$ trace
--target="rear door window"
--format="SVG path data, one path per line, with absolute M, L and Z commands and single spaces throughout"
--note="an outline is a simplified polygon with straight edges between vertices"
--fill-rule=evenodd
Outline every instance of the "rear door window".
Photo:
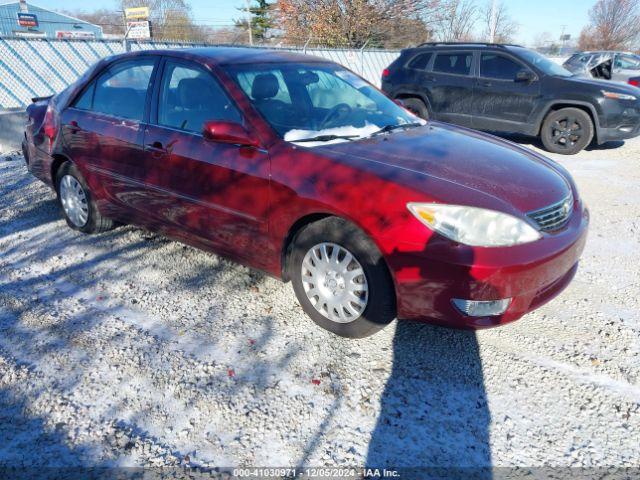
M 472 52 L 457 52 L 453 53 L 438 53 L 435 59 L 433 67 L 433 72 L 449 74 L 464 75 L 470 75 L 473 57 Z
M 148 88 L 155 64 L 155 60 L 150 59 L 121 62 L 108 68 L 108 70 L 99 77 L 96 82 L 91 110 L 105 114 L 128 119 L 142 121 L 144 113 Z M 81 96 L 80 100 L 84 105 L 85 101 Z
M 484 53 L 481 55 L 480 68 L 480 76 L 484 78 L 503 80 L 514 81 L 518 72 L 524 69 L 522 65 L 511 59 L 503 55 L 491 53 Z

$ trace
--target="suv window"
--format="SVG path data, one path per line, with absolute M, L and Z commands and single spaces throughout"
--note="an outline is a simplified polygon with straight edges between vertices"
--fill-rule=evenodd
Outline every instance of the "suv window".
M 471 52 L 465 53 L 438 53 L 434 62 L 433 71 L 435 72 L 462 75 L 469 75 L 471 71 L 472 60 L 473 56 Z
M 158 124 L 182 130 L 200 133 L 207 121 L 218 120 L 242 123 L 242 118 L 232 101 L 225 93 L 212 75 L 208 72 L 199 68 L 187 66 L 183 64 L 169 61 L 165 65 L 162 82 L 160 89 L 160 100 L 158 108 Z
M 432 56 L 432 52 L 425 53 L 419 54 L 411 59 L 407 66 L 408 68 L 421 70 L 425 70 Z
M 480 68 L 480 76 L 486 78 L 505 80 L 513 81 L 516 77 L 517 73 L 524 68 L 522 65 L 502 55 L 491 53 L 484 53 L 481 55 Z
M 153 59 L 147 60 L 125 61 L 109 67 L 96 81 L 92 104 L 90 110 L 106 114 L 134 120 L 143 120 L 147 91 L 155 63 Z M 86 104 L 83 94 L 78 103 Z M 92 89 L 90 87 L 85 95 Z

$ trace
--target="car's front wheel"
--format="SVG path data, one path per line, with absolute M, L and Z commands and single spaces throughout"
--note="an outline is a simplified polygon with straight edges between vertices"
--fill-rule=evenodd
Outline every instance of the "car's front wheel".
M 426 120 L 430 119 L 429 118 L 429 113 L 428 108 L 422 100 L 418 98 L 411 97 L 401 99 L 404 107 L 412 113 Z
M 543 123 L 540 136 L 545 149 L 553 153 L 572 155 L 578 153 L 591 143 L 594 135 L 594 125 L 589 115 L 583 110 L 576 108 L 564 108 L 548 114 Z
M 110 219 L 102 216 L 98 210 L 92 197 L 91 192 L 84 178 L 76 166 L 72 162 L 68 161 L 61 165 L 56 174 L 56 180 L 55 184 L 58 200 L 67 224 L 72 228 L 87 233 L 97 233 L 111 229 L 114 225 Z
M 344 337 L 359 338 L 371 335 L 389 324 L 396 316 L 395 294 L 392 281 L 384 260 L 374 243 L 357 227 L 339 218 L 331 217 L 306 226 L 295 238 L 288 265 L 293 287 L 301 306 L 313 321 L 323 328 Z

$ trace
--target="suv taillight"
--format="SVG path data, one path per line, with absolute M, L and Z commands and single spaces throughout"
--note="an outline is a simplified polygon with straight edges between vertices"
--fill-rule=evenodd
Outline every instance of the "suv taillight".
M 634 79 L 629 79 L 628 83 L 633 86 L 640 88 L 640 78 L 632 78 Z
M 389 76 L 389 72 L 390 73 L 388 68 L 385 68 L 382 72 L 382 77 L 385 78 Z
M 47 108 L 43 122 L 42 130 L 44 134 L 49 140 L 49 153 L 51 154 L 53 151 L 54 143 L 59 131 L 59 119 L 54 107 L 50 104 Z

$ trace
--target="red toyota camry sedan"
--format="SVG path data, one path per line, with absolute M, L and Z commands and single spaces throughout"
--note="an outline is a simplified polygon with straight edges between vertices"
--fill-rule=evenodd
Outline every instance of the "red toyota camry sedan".
M 67 90 L 51 98 L 36 99 L 28 109 L 29 119 L 23 147 L 30 172 L 54 188 L 69 227 L 87 233 L 101 232 L 121 223 L 136 224 L 291 281 L 302 308 L 318 325 L 341 336 L 362 337 L 373 333 L 397 318 L 468 328 L 489 327 L 513 321 L 556 296 L 574 277 L 586 237 L 589 215 L 568 172 L 553 161 L 511 143 L 467 129 L 419 119 L 352 72 L 326 60 L 303 55 L 257 49 L 205 48 L 199 49 L 135 52 L 103 59 Z

